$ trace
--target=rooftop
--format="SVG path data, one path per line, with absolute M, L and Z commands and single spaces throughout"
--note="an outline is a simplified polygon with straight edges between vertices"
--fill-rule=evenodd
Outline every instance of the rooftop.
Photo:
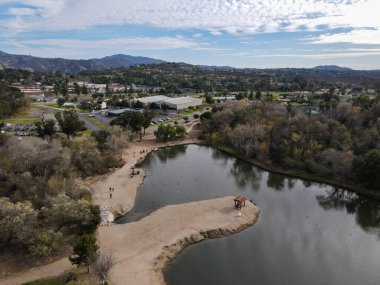
M 156 96 L 151 96 L 147 97 L 139 98 L 137 100 L 145 104 L 153 103 L 158 102 L 162 102 L 166 101 L 171 98 L 165 96 L 160 95 Z
M 189 103 L 193 102 L 197 102 L 202 99 L 190 97 L 191 96 L 186 96 L 188 97 L 184 97 L 172 98 L 165 101 L 166 103 L 171 104 L 177 105 Z

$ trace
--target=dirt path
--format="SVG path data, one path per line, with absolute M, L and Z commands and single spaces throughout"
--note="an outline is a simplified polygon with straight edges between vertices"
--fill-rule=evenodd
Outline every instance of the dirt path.
M 20 284 L 36 280 L 43 278 L 48 278 L 57 276 L 61 275 L 65 272 L 70 270 L 73 268 L 67 257 L 66 257 L 59 260 L 44 266 L 31 268 L 25 272 L 10 276 L 0 280 L 0 285 L 13 285 Z

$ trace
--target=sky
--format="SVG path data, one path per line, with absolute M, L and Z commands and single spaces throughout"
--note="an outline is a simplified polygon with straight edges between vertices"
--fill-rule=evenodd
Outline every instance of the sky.
M 318 65 L 337 65 L 359 69 L 380 69 L 380 0 L 106 0 L 24 0 L 16 1 L 0 0 L 0 50 L 14 54 L 23 54 L 42 57 L 60 57 L 72 59 L 82 59 L 97 58 L 115 54 L 125 54 L 151 57 L 173 62 L 184 62 L 194 64 L 258 68 L 311 67 Z

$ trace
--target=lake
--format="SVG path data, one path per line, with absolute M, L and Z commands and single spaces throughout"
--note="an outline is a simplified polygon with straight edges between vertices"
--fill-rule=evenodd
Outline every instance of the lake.
M 260 218 L 256 225 L 240 233 L 228 237 L 206 241 L 191 246 L 182 252 L 168 268 L 165 274 L 168 285 L 196 285 L 258 284 L 263 285 L 276 284 L 361 284 L 376 285 L 380 284 L 380 203 L 334 187 L 270 173 L 226 154 L 212 147 L 189 145 L 162 149 L 150 154 L 141 165 L 148 175 L 138 194 L 135 207 L 130 214 L 118 221 L 120 223 L 130 222 L 139 219 L 153 210 L 169 204 L 177 204 L 232 195 L 243 195 L 254 201 L 261 210 Z

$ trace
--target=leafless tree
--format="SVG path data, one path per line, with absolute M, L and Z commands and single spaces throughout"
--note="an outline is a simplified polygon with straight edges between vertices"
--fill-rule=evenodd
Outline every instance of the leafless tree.
M 116 263 L 116 261 L 111 252 L 107 252 L 109 253 L 100 253 L 97 258 L 93 266 L 96 274 L 101 278 L 103 283 L 107 280 L 109 272 Z

